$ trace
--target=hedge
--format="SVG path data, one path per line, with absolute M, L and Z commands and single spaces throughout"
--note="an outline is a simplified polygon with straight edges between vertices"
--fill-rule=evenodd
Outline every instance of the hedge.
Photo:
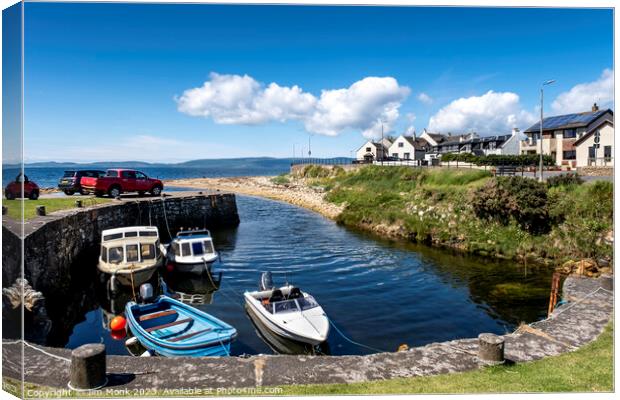
M 539 165 L 539 154 L 509 155 L 485 155 L 477 156 L 471 153 L 447 153 L 442 155 L 441 156 L 441 161 L 447 162 L 452 161 L 467 162 L 482 166 L 512 165 L 517 166 L 535 166 Z M 543 155 L 543 162 L 545 166 L 555 165 L 552 157 L 548 155 Z

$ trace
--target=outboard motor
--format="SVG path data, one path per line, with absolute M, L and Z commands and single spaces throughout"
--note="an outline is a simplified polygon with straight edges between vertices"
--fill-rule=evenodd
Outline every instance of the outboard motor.
M 140 291 L 139 289 L 141 299 L 144 303 L 152 301 L 154 296 L 153 292 L 153 288 L 151 284 L 147 283 L 140 285 Z
M 268 272 L 263 272 L 261 275 L 259 286 L 259 290 L 261 291 L 272 290 L 274 287 L 272 276 L 271 272 L 267 271 Z

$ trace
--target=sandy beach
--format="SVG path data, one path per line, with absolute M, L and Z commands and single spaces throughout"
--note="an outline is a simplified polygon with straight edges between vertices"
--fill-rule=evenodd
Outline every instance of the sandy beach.
M 296 182 L 294 180 L 290 183 L 285 185 L 279 185 L 275 184 L 270 180 L 274 177 L 256 176 L 251 177 L 202 178 L 167 180 L 163 183 L 168 186 L 175 186 L 199 189 L 205 189 L 227 191 L 235 193 L 257 196 L 283 201 L 309 209 L 319 213 L 328 218 L 334 219 L 342 212 L 342 207 L 328 202 L 324 199 L 325 193 L 319 189 L 312 188 Z

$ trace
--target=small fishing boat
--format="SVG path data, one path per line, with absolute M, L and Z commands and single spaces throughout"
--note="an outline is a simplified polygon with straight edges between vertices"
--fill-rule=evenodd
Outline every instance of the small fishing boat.
M 321 344 L 327 339 L 329 332 L 329 321 L 323 309 L 311 295 L 301 291 L 298 287 L 288 284 L 279 288 L 274 288 L 270 272 L 262 273 L 258 291 L 244 293 L 245 301 L 249 311 L 253 313 L 265 326 L 274 333 L 289 340 L 315 345 Z
M 179 272 L 185 273 L 202 274 L 204 271 L 210 273 L 210 267 L 218 258 L 218 253 L 215 251 L 212 238 L 209 230 L 205 229 L 197 229 L 195 230 L 179 231 L 166 249 L 166 256 L 169 269 Z
M 163 258 L 160 248 L 158 229 L 152 226 L 134 226 L 104 230 L 102 233 L 101 250 L 98 265 L 98 269 L 102 272 L 113 276 L 110 283 L 113 287 L 113 280 L 117 280 L 121 285 L 137 287 L 149 280 L 158 268 L 163 265 Z
M 152 301 L 141 304 L 132 301 L 127 304 L 125 310 L 128 325 L 132 333 L 145 348 L 156 354 L 169 357 L 182 356 L 198 357 L 203 356 L 225 356 L 230 355 L 230 346 L 232 341 L 237 335 L 236 329 L 228 324 L 208 314 L 162 294 Z M 141 298 L 146 299 L 152 298 L 152 287 L 147 284 L 140 288 Z

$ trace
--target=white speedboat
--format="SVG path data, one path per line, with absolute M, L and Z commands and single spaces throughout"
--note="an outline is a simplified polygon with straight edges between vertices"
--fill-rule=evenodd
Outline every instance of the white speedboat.
M 167 262 L 173 270 L 185 273 L 201 274 L 209 271 L 210 265 L 218 260 L 218 254 L 215 250 L 210 232 L 206 229 L 198 229 L 196 230 L 182 231 L 178 232 L 169 245 L 166 250 L 166 254 Z
M 253 313 L 266 327 L 279 336 L 292 340 L 313 345 L 317 345 L 327 340 L 329 332 L 329 321 L 323 309 L 311 295 L 301 291 L 297 286 L 289 285 L 278 288 L 273 287 L 270 273 L 263 273 L 259 291 L 249 292 L 244 293 L 245 301 L 249 311 Z
M 137 287 L 151 278 L 156 271 L 163 263 L 163 257 L 160 250 L 159 236 L 157 228 L 152 226 L 133 226 L 106 230 L 102 231 L 101 250 L 98 265 L 99 270 L 114 277 L 121 285 Z

